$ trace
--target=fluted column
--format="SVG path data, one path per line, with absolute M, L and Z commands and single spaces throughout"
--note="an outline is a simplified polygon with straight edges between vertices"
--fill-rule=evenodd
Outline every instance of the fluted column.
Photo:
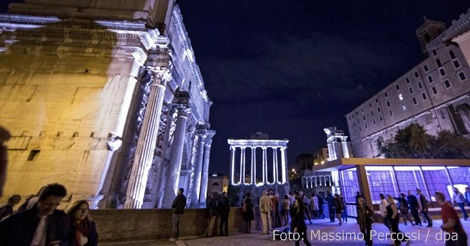
M 157 138 L 159 121 L 160 121 L 160 114 L 163 102 L 165 89 L 165 84 L 160 79 L 156 79 L 151 85 L 149 100 L 143 121 L 141 130 L 140 132 L 133 164 L 126 193 L 126 200 L 123 208 L 134 209 L 141 208 L 147 182 L 148 175 L 148 171 L 152 163 Z
M 251 178 L 251 183 L 252 185 L 256 185 L 256 147 L 251 147 L 251 170 L 250 174 Z
M 178 108 L 178 116 L 176 119 L 176 125 L 174 133 L 172 147 L 171 145 L 170 161 L 168 164 L 168 170 L 166 178 L 167 182 L 166 181 L 165 191 L 163 203 L 163 208 L 170 208 L 172 203 L 175 198 L 178 191 L 178 187 L 180 178 L 181 166 L 181 161 L 183 157 L 184 139 L 185 134 L 186 130 L 186 123 L 188 120 L 189 109 L 182 107 Z
M 197 138 L 195 143 L 197 147 L 194 165 L 194 169 L 191 175 L 191 181 L 188 192 L 188 199 L 191 206 L 193 207 L 198 205 L 200 190 L 201 179 L 203 163 L 204 148 L 206 133 L 205 135 L 205 130 L 197 130 L 196 133 Z
M 237 183 L 235 181 L 235 157 L 236 147 L 232 146 L 230 146 L 231 156 L 230 155 L 231 171 L 231 182 L 233 185 L 237 185 Z
M 207 195 L 208 179 L 209 164 L 210 158 L 210 153 L 212 141 L 212 137 L 215 135 L 215 131 L 211 130 L 210 129 L 207 133 L 206 142 L 205 140 L 204 159 L 202 177 L 201 187 L 200 200 L 199 198 L 200 204 L 205 204 Z
M 287 162 L 286 159 L 287 158 L 286 153 L 286 147 L 281 147 L 281 160 L 282 176 L 282 181 L 281 181 L 283 184 L 287 182 L 286 172 L 287 168 L 286 163 Z
M 263 174 L 263 184 L 266 184 L 268 182 L 267 177 L 267 170 L 268 172 L 267 167 L 268 169 L 267 164 L 267 148 L 263 146 L 262 149 L 263 153 L 262 154 L 262 158 Z

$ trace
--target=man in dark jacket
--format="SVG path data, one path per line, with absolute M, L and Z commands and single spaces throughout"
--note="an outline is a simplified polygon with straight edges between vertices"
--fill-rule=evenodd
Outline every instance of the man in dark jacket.
M 184 213 L 184 209 L 186 205 L 186 198 L 183 194 L 184 190 L 183 188 L 179 188 L 178 194 L 175 198 L 172 204 L 173 211 L 172 224 L 172 237 L 168 240 L 172 241 L 176 241 L 178 239 L 179 235 L 179 227 L 181 215 Z
M 37 204 L 30 209 L 12 215 L 0 222 L 0 245 L 4 246 L 29 245 L 33 246 L 40 245 L 59 245 L 60 241 L 66 236 L 69 225 L 69 217 L 62 211 L 56 209 L 62 200 L 66 195 L 66 191 L 65 187 L 59 184 L 49 184 L 40 194 Z
M 226 192 L 223 192 L 222 195 L 219 205 L 220 221 L 220 225 L 219 227 L 221 236 L 228 236 L 228 218 L 230 210 L 230 206 L 228 197 Z
M 328 191 L 327 194 L 328 194 L 326 198 L 327 204 L 328 202 L 328 206 L 329 212 L 330 222 L 334 222 L 335 209 L 334 206 L 334 198 L 330 191 Z
M 410 210 L 415 221 L 415 225 L 422 225 L 421 220 L 418 213 L 419 207 L 418 202 L 416 196 L 412 195 L 411 191 L 409 189 L 407 199 Z

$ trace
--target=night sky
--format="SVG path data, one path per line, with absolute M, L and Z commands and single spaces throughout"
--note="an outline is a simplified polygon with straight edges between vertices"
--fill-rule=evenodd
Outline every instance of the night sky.
M 315 152 L 327 143 L 324 127 L 335 126 L 348 132 L 345 115 L 424 59 L 414 32 L 423 22 L 423 15 L 430 19 L 444 21 L 447 26 L 470 7 L 469 0 L 401 0 L 397 1 L 381 0 L 339 0 L 333 1 L 299 0 L 282 1 L 278 0 L 181 0 L 176 2 L 180 5 L 184 20 L 209 96 L 213 102 L 210 121 L 212 128 L 217 131 L 212 146 L 210 171 L 228 174 L 230 153 L 227 138 L 245 138 L 256 132 L 267 133 L 272 139 L 289 139 L 288 150 L 289 165 L 294 165 L 296 155 Z M 8 0 L 0 2 L 0 11 L 5 12 Z

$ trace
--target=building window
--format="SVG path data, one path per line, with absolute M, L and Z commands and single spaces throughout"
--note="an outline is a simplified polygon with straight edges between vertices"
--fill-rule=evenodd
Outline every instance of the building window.
M 414 93 L 413 89 L 414 88 L 410 87 L 409 88 L 410 95 Z
M 434 56 L 437 55 L 437 51 L 436 50 L 432 50 L 432 53 Z
M 412 98 L 413 104 L 416 105 L 417 103 L 417 102 L 416 98 Z
M 457 59 L 453 61 L 453 64 L 456 69 L 460 67 L 460 64 L 458 60 Z
M 374 114 L 372 110 L 371 113 L 372 117 Z
M 427 73 L 429 70 L 429 69 L 428 65 L 424 65 L 424 69 Z
M 375 102 L 378 103 L 378 98 L 377 99 L 376 97 Z
M 406 83 L 410 83 L 410 80 L 407 76 L 406 81 Z
M 398 84 L 396 86 L 397 91 L 398 90 L 400 89 L 400 88 Z
M 446 88 L 450 88 L 451 86 L 451 84 L 449 80 L 445 80 L 444 83 Z
M 421 89 L 423 88 L 423 86 L 421 82 L 418 82 L 418 88 Z
M 432 90 L 433 94 L 437 94 L 437 90 L 436 87 L 432 87 Z
M 382 122 L 383 121 L 383 117 L 381 115 L 380 117 L 380 121 Z
M 365 129 L 369 128 L 368 127 L 367 123 L 365 123 Z
M 358 111 L 356 111 L 356 115 L 358 115 Z
M 386 91 L 384 94 L 385 97 L 388 97 L 388 93 Z
M 390 107 L 390 103 L 391 102 L 387 101 L 387 106 Z
M 449 54 L 451 58 L 451 59 L 455 59 L 456 57 L 455 53 L 451 50 L 450 49 Z
M 414 73 L 416 79 L 417 78 L 419 77 L 419 73 L 417 72 Z M 407 78 L 409 80 L 407 82 L 410 80 Z
M 441 63 L 440 59 L 436 59 L 436 63 L 438 67 L 442 67 L 442 63 Z
M 377 107 L 378 112 L 381 112 L 381 108 L 379 107 Z
M 433 78 L 430 74 L 427 78 L 428 78 L 429 83 L 433 83 L 434 81 L 433 82 Z
M 443 68 L 439 68 L 439 73 L 440 71 L 441 76 L 445 76 L 446 74 L 445 69 L 442 67 Z
M 466 80 L 466 76 L 464 72 L 462 71 L 463 72 L 459 72 L 458 75 L 460 80 L 462 81 Z
M 390 116 L 393 116 L 392 110 L 389 111 Z
M 375 126 L 376 122 L 375 119 L 373 119 L 373 123 Z
M 422 95 L 423 100 L 426 100 L 427 98 L 426 93 L 423 92 Z
M 402 104 L 402 108 L 404 112 L 406 110 L 406 106 L 403 102 Z
M 369 106 L 372 107 L 372 105 L 373 104 L 369 103 Z
M 365 114 L 363 117 L 363 120 L 366 120 Z

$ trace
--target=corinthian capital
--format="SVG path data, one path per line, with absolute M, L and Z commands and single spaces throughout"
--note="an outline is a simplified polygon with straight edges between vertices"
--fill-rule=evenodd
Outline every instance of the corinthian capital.
M 168 47 L 168 42 L 169 44 L 168 38 L 162 36 L 162 40 L 160 42 L 160 36 L 157 41 L 157 45 L 154 49 L 149 50 L 147 59 L 145 63 L 145 66 L 150 69 L 155 77 L 162 85 L 171 80 L 172 76 L 170 71 L 172 66 L 171 59 L 171 53 Z

